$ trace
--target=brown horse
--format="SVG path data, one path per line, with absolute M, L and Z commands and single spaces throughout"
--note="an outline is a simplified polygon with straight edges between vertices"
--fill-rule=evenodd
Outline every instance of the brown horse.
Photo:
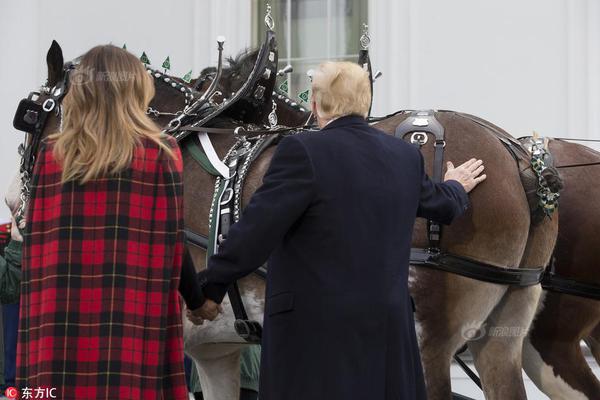
M 497 138 L 504 133 L 489 123 L 467 115 L 453 112 L 437 112 L 436 117 L 446 129 L 446 158 L 459 163 L 473 157 L 485 160 L 488 179 L 471 196 L 472 205 L 469 212 L 443 231 L 442 248 L 450 252 L 498 267 L 537 266 L 545 265 L 549 259 L 556 235 L 556 218 L 533 228 L 530 223 L 530 211 L 520 179 L 519 169 L 513 158 Z M 464 333 L 469 329 L 477 329 L 485 325 L 518 327 L 526 333 L 533 316 L 540 292 L 539 286 L 516 289 L 503 285 L 486 283 L 435 270 L 413 269 L 411 275 L 411 290 L 416 302 L 420 344 L 430 399 L 447 399 L 451 397 L 449 367 L 452 356 L 470 336 Z M 231 309 L 225 301 L 226 312 L 214 323 L 197 327 L 184 320 L 185 351 L 197 360 L 206 399 L 237 399 L 239 380 L 239 350 L 245 343 L 234 333 Z M 512 336 L 486 335 L 470 344 L 488 399 L 524 399 L 525 395 L 521 374 L 521 353 L 522 335 Z M 208 214 L 215 180 L 184 151 L 184 201 L 186 226 L 208 237 Z M 250 319 L 261 320 L 264 301 L 264 282 L 255 275 L 241 280 L 240 286 Z M 182 108 L 185 102 L 181 92 L 169 89 L 163 80 L 157 79 L 157 96 L 150 106 L 161 112 L 174 112 Z M 243 193 L 243 205 L 247 202 L 260 183 L 275 149 L 269 148 L 251 166 Z M 210 135 L 217 155 L 222 158 L 237 139 L 230 135 Z M 62 54 L 49 54 L 49 87 L 58 81 L 62 70 Z M 375 125 L 390 134 L 407 115 L 400 113 Z M 419 222 L 415 228 L 414 247 L 426 247 L 424 222 Z M 205 254 L 203 249 L 192 247 L 191 252 L 197 268 L 205 268 Z M 424 146 L 423 151 L 428 168 L 431 168 L 432 146 Z M 58 118 L 52 117 L 46 131 L 56 130 Z M 166 115 L 159 115 L 158 123 L 163 124 L 170 118 Z
M 544 291 L 544 300 L 524 347 L 524 367 L 527 373 L 540 389 L 552 399 L 576 400 L 581 399 L 600 400 L 600 383 L 591 370 L 582 353 L 580 343 L 585 339 L 596 358 L 600 361 L 600 301 L 577 296 Z M 550 149 L 566 186 L 561 195 L 561 209 L 559 221 L 559 232 L 555 253 L 555 271 L 560 276 L 590 284 L 600 285 L 600 260 L 598 226 L 600 219 L 600 209 L 596 200 L 600 198 L 600 165 L 582 166 L 576 165 L 600 163 L 600 153 L 582 145 L 559 140 L 550 140 Z
M 486 335 L 469 344 L 476 358 L 476 365 L 482 376 L 487 398 L 510 399 L 526 398 L 521 376 L 521 346 L 537 305 L 540 287 L 516 288 L 482 282 L 434 270 L 413 269 L 411 276 L 411 291 L 416 301 L 422 355 L 430 399 L 450 398 L 449 368 L 453 353 L 465 343 L 468 329 L 477 329 L 486 323 L 489 327 L 517 327 L 519 334 L 510 336 Z M 530 227 L 529 212 L 514 161 L 496 137 L 508 135 L 497 127 L 471 116 L 449 112 L 442 112 L 435 115 L 446 129 L 448 142 L 447 157 L 458 162 L 471 156 L 484 159 L 492 181 L 473 194 L 471 211 L 444 232 L 443 247 L 448 251 L 498 266 L 543 266 L 548 262 L 556 238 L 557 220 L 545 220 L 541 225 Z M 235 77 L 230 81 L 224 80 L 224 93 L 235 92 L 255 62 L 252 52 L 248 57 L 236 58 L 228 75 Z M 378 123 L 377 127 L 390 133 L 407 117 L 401 114 Z M 268 164 L 269 154 L 259 159 L 259 164 L 254 167 L 251 182 L 258 182 Z M 425 224 L 421 221 L 415 229 L 415 246 L 425 247 Z M 302 115 L 298 118 L 283 116 L 288 119 L 305 120 L 307 113 L 287 108 L 289 113 Z M 290 100 L 277 97 L 278 110 L 290 104 Z M 432 147 L 424 147 L 424 154 L 429 166 L 432 155 Z M 246 201 L 255 187 L 246 192 Z

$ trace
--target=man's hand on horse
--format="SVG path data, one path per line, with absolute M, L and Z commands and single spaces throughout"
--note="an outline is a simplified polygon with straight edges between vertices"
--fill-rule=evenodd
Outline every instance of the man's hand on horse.
M 190 321 L 196 325 L 200 325 L 206 320 L 214 320 L 219 314 L 223 312 L 222 306 L 209 299 L 206 299 L 202 306 L 194 310 L 187 310 L 187 316 Z
M 473 158 L 455 168 L 452 162 L 447 162 L 447 171 L 444 177 L 444 181 L 455 180 L 459 182 L 464 188 L 467 193 L 474 189 L 478 184 L 486 179 L 486 175 L 482 173 L 484 169 L 483 161 Z

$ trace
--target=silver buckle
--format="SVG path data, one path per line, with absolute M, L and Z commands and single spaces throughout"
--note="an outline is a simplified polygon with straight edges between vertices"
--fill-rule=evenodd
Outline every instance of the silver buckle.
M 426 133 L 424 132 L 413 132 L 410 138 L 410 142 L 413 144 L 417 144 L 421 146 L 425 145 L 428 141 L 428 137 Z
M 51 98 L 45 100 L 42 106 L 42 108 L 45 112 L 49 112 L 53 110 L 56 104 L 55 100 Z
M 220 205 L 225 205 L 230 202 L 232 198 L 234 193 L 232 189 L 231 188 L 227 188 L 224 192 L 222 197 L 221 198 Z

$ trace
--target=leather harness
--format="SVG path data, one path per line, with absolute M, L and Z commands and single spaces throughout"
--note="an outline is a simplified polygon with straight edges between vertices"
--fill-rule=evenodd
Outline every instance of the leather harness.
M 492 283 L 524 287 L 539 284 L 545 268 L 523 268 L 501 267 L 447 253 L 440 248 L 441 225 L 434 221 L 427 220 L 429 248 L 412 248 L 410 259 L 411 265 L 426 267 L 456 274 L 470 278 Z M 429 135 L 434 137 L 434 153 L 432 182 L 441 183 L 443 178 L 443 164 L 444 150 L 446 145 L 444 128 L 435 117 L 435 112 L 431 110 L 412 111 L 408 117 L 395 129 L 395 136 L 404 140 L 410 135 L 409 142 L 419 149 L 428 142 Z
M 544 276 L 541 282 L 543 289 L 562 294 L 566 294 L 596 300 L 600 300 L 600 285 L 587 283 L 565 277 L 560 275 L 555 272 L 555 258 L 553 257 L 549 267 Z

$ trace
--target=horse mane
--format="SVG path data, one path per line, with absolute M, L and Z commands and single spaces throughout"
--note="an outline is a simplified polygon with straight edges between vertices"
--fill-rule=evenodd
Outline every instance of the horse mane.
M 246 48 L 239 53 L 235 56 L 231 56 L 226 59 L 227 63 L 230 67 L 224 73 L 231 77 L 245 79 L 249 77 L 254 67 L 257 57 L 258 57 L 259 49 L 250 49 Z

